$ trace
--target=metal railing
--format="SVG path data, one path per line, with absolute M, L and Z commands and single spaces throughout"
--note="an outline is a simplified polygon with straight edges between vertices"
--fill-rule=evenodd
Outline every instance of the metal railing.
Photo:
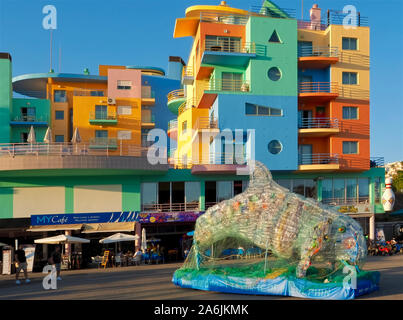
M 299 120 L 299 129 L 303 129 L 322 128 L 330 128 L 335 129 L 339 128 L 339 122 L 337 118 L 303 118 Z
M 167 96 L 168 102 L 168 103 L 172 101 L 180 98 L 184 98 L 185 97 L 184 93 L 184 89 L 180 89 L 176 90 L 169 92 Z
M 300 47 L 298 50 L 298 57 L 339 57 L 339 52 L 338 47 L 316 46 L 310 47 L 306 46 L 308 47 Z
M 338 198 L 328 198 L 322 199 L 322 203 L 327 204 L 332 206 L 347 205 L 365 204 L 369 203 L 369 197 L 355 197 L 349 198 L 342 197 Z
M 328 26 L 328 25 L 322 21 L 318 22 L 316 22 L 309 20 L 298 20 L 297 23 L 298 29 L 309 30 L 325 31 Z
M 298 86 L 298 90 L 300 94 L 313 93 L 333 93 L 338 94 L 338 90 L 339 88 L 337 83 L 335 82 L 299 82 Z
M 90 113 L 90 121 L 115 121 L 117 120 L 117 116 L 116 111 L 93 111 L 91 112 Z
M 349 86 L 347 85 L 343 85 L 338 88 L 338 93 L 340 97 L 361 100 L 369 100 L 370 98 L 370 91 L 357 88 L 354 87 L 354 85 Z
M 177 203 L 155 204 L 142 204 L 142 211 L 155 212 L 175 212 L 194 211 L 198 211 L 200 207 L 199 202 L 190 202 L 188 203 Z
M 248 158 L 245 154 L 223 153 L 209 153 L 201 155 L 201 159 L 197 160 L 188 159 L 185 161 L 178 157 L 171 157 L 172 162 L 171 165 L 175 168 L 180 168 L 184 169 L 186 168 L 190 168 L 194 165 L 246 165 Z
M 184 111 L 189 109 L 190 108 L 195 108 L 196 106 L 196 99 L 194 98 L 190 98 L 180 105 L 178 109 L 178 115 L 182 114 Z
M 177 129 L 178 125 L 178 123 L 177 119 L 173 119 L 175 120 L 170 120 L 168 123 L 168 130 Z
M 101 97 L 105 97 L 105 89 L 94 89 L 90 90 L 74 90 L 73 92 L 73 96 L 86 96 Z
M 352 26 L 365 27 L 369 26 L 369 21 L 368 17 L 361 16 L 359 12 L 354 16 L 351 15 L 351 13 L 344 13 L 341 11 L 331 10 L 327 10 L 325 18 L 319 21 L 303 20 L 298 20 L 298 29 L 319 30 L 326 30 L 328 26 L 333 25 L 344 25 L 346 22 Z
M 323 153 L 318 153 L 316 154 L 299 154 L 298 157 L 298 164 L 301 165 L 309 165 L 328 164 L 339 164 L 339 155 L 337 154 Z
M 189 65 L 187 67 L 186 65 L 183 69 L 183 77 L 191 77 L 195 76 L 193 74 L 193 66 Z
M 205 90 L 216 91 L 222 91 L 241 92 L 250 92 L 250 86 L 248 81 L 242 80 L 230 80 L 222 79 L 220 80 L 213 80 L 208 83 L 208 88 Z
M 200 15 L 200 22 L 215 23 L 223 24 L 240 25 L 246 25 L 249 20 L 249 15 L 244 15 L 228 14 L 221 12 L 201 12 Z
M 118 143 L 117 139 L 97 138 L 92 140 L 73 144 L 71 143 L 32 143 L 18 143 L 0 144 L 0 157 L 7 156 L 12 157 L 29 155 L 46 156 L 64 156 L 68 155 L 91 156 L 123 156 L 144 157 L 148 156 L 149 150 L 152 158 L 153 153 L 152 149 L 155 148 L 151 146 L 145 147 L 124 143 L 121 139 Z M 99 146 L 102 148 L 92 148 L 95 146 Z
M 26 115 L 21 115 L 19 116 L 13 117 L 11 121 L 18 122 L 48 122 L 48 118 L 46 117 L 41 117 Z
M 250 7 L 250 12 L 255 14 L 267 16 L 277 18 L 295 18 L 296 14 L 296 10 L 295 9 L 275 7 L 269 8 L 267 7 L 257 6 L 254 5 Z
M 232 53 L 248 53 L 255 54 L 256 52 L 256 44 L 253 42 L 246 42 L 236 41 L 228 40 L 230 41 L 223 40 L 219 40 L 207 39 L 209 40 L 205 40 L 205 51 L 223 52 Z
M 218 129 L 218 122 L 216 118 L 206 117 L 199 117 L 196 121 L 195 125 L 195 129 Z
M 373 168 L 380 167 L 384 167 L 385 165 L 384 157 L 370 157 L 370 167 Z

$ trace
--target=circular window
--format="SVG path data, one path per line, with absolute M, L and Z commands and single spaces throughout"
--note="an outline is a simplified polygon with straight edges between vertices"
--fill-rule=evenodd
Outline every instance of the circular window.
M 278 81 L 281 77 L 281 73 L 280 69 L 276 67 L 273 67 L 269 69 L 268 74 L 269 79 L 273 81 Z
M 272 140 L 268 145 L 268 149 L 270 153 L 275 154 L 277 154 L 281 152 L 282 150 L 282 145 L 280 141 L 276 140 Z

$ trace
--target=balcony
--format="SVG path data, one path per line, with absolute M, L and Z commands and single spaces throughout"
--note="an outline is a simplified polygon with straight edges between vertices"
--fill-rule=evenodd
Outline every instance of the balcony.
M 199 117 L 196 121 L 195 125 L 195 129 L 197 130 L 204 129 L 208 130 L 211 129 L 217 129 L 218 131 L 218 122 L 216 118 L 206 117 Z
M 339 96 L 339 85 L 335 82 L 299 82 L 298 91 L 299 97 L 299 101 L 302 102 L 310 101 L 311 102 L 328 102 L 335 99 Z
M 32 170 L 32 174 L 35 174 L 35 170 L 77 169 L 94 169 L 93 174 L 104 173 L 106 169 L 113 169 L 116 174 L 127 174 L 127 170 L 140 170 L 139 172 L 146 170 L 163 172 L 168 170 L 168 164 L 152 164 L 148 156 L 153 157 L 153 152 L 148 155 L 149 148 L 143 148 L 137 145 L 128 144 L 121 140 L 118 144 L 116 139 L 103 139 L 100 138 L 89 141 L 75 144 L 67 143 L 39 143 L 31 144 L 27 143 L 7 144 L 0 144 L 0 171 L 11 171 Z M 62 172 L 66 175 L 70 175 L 71 171 L 67 170 Z
M 196 104 L 198 108 L 209 108 L 214 102 L 217 96 L 217 92 L 232 92 L 247 93 L 251 91 L 250 86 L 248 81 L 242 80 L 232 80 L 222 79 L 220 80 L 213 80 L 200 84 L 204 90 L 202 95 L 200 99 Z
M 323 137 L 339 133 L 340 131 L 338 118 L 304 118 L 299 121 L 299 137 Z
M 142 86 L 141 91 L 141 102 L 143 106 L 151 106 L 155 104 L 155 92 L 151 90 L 151 87 L 149 86 Z
M 155 116 L 153 115 L 146 115 L 142 114 L 141 125 L 142 128 L 154 128 L 155 126 Z
M 202 64 L 215 65 L 240 66 L 244 67 L 248 64 L 249 60 L 256 57 L 256 45 L 254 42 L 248 43 L 242 43 L 239 41 L 210 40 L 209 40 L 205 40 L 205 46 L 201 61 Z
M 307 172 L 308 171 L 332 171 L 340 169 L 339 160 L 339 154 L 333 154 L 321 153 L 319 154 L 299 154 L 298 159 L 298 166 L 299 164 L 298 170 Z
M 89 123 L 93 125 L 116 125 L 117 123 L 117 116 L 115 111 L 110 111 L 104 112 L 96 111 L 90 113 Z
M 147 212 L 176 212 L 195 211 L 199 211 L 199 202 L 190 202 L 188 203 L 177 203 L 155 204 L 143 204 L 142 207 L 142 211 Z
M 13 120 L 10 120 L 10 126 L 27 126 L 42 127 L 46 127 L 48 126 L 48 122 L 47 118 L 38 117 L 34 116 L 25 115 L 21 116 L 18 116 L 13 118 Z
M 192 67 L 191 65 L 183 68 L 182 81 L 183 85 L 193 85 L 194 81 L 193 65 Z
M 167 130 L 168 137 L 170 137 L 172 139 L 177 140 L 177 130 L 178 124 L 177 119 L 175 119 L 168 122 L 168 132 Z
M 178 90 L 175 90 L 170 92 L 167 96 L 168 101 L 167 105 L 170 111 L 176 115 L 178 115 L 178 109 L 182 103 L 186 101 L 186 100 L 183 88 Z
M 111 150 L 116 150 L 118 147 L 116 138 L 105 138 L 97 137 L 90 140 L 89 147 L 91 149 Z
M 298 53 L 298 67 L 301 69 L 322 69 L 326 68 L 335 63 L 339 62 L 339 52 L 337 47 L 312 47 L 306 46 L 308 47 L 303 47 L 299 48 Z

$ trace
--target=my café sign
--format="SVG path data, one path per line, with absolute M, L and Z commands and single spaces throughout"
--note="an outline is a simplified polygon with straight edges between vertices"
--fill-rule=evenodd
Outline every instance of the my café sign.
M 147 212 L 128 211 L 124 212 L 112 212 L 90 213 L 60 214 L 36 215 L 31 215 L 31 226 L 48 225 L 91 224 L 92 223 L 109 223 L 128 222 L 151 223 L 185 222 L 194 222 L 198 217 L 204 213 L 204 211 L 198 212 Z

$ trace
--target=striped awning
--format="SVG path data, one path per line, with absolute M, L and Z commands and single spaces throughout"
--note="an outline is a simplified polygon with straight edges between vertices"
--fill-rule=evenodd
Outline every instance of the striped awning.
M 56 225 L 32 226 L 28 229 L 25 231 L 34 232 L 39 232 L 54 231 L 73 230 L 81 230 L 83 226 L 83 224 L 67 224 L 63 225 Z
M 135 222 L 119 222 L 117 223 L 100 223 L 88 224 L 84 224 L 84 227 L 82 233 L 91 233 L 112 232 L 130 232 L 134 231 Z

